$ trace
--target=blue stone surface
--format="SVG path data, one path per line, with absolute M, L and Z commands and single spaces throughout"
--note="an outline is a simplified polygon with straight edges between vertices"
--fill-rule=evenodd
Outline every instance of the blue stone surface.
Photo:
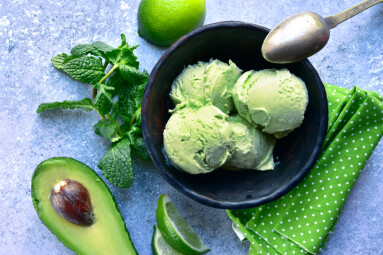
M 67 77 L 52 66 L 50 59 L 58 53 L 67 52 L 75 45 L 100 40 L 111 45 L 119 45 L 119 33 L 125 33 L 130 45 L 141 44 L 136 51 L 142 68 L 150 71 L 166 49 L 151 45 L 137 35 L 136 15 L 139 1 L 135 0 L 79 0 L 75 1 L 45 0 L 0 0 L 0 176 L 0 254 L 75 254 L 68 249 L 42 224 L 33 208 L 30 191 L 31 176 L 37 164 L 48 158 L 56 156 L 69 156 L 84 162 L 101 174 L 96 165 L 110 144 L 93 133 L 93 124 L 98 121 L 98 115 L 93 112 L 55 110 L 38 115 L 36 111 L 38 105 L 43 102 L 80 99 L 90 96 L 91 88 Z M 225 211 L 204 206 L 193 201 L 178 192 L 167 183 L 150 163 L 134 159 L 134 185 L 128 189 L 115 188 L 107 182 L 117 202 L 139 254 L 151 254 L 151 239 L 155 217 L 155 212 L 158 196 L 163 193 L 169 194 L 191 225 L 211 249 L 210 254 L 247 254 L 249 243 L 241 243 L 232 230 L 230 220 Z M 332 30 L 328 45 L 319 53 L 310 59 L 324 82 L 348 88 L 356 85 L 363 89 L 383 93 L 383 3 L 373 7 Z M 383 143 L 380 142 L 368 162 L 351 193 L 334 232 L 330 238 L 323 254 L 383 254 Z M 300 11 L 313 11 L 325 16 L 335 14 L 357 4 L 359 0 L 325 0 L 321 1 L 305 0 L 253 1 L 231 0 L 207 0 L 207 12 L 205 24 L 227 20 L 234 20 L 254 23 L 267 27 L 274 27 L 281 19 Z

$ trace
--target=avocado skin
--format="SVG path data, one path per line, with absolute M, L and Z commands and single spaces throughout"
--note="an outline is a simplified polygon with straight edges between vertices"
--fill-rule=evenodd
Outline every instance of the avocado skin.
M 100 177 L 93 170 L 83 163 L 72 158 L 66 157 L 54 157 L 41 162 L 36 168 L 32 176 L 31 194 L 34 207 L 40 219 L 53 234 L 67 247 L 72 250 L 77 254 L 86 255 L 106 254 L 111 255 L 127 254 L 132 255 L 138 254 L 133 244 L 128 231 L 127 232 L 125 221 L 121 215 L 115 200 L 109 189 Z M 79 226 L 67 221 L 56 213 L 50 203 L 49 194 L 45 196 L 41 196 L 41 189 L 51 190 L 57 182 L 65 177 L 59 177 L 52 182 L 50 188 L 40 184 L 41 175 L 50 172 L 56 171 L 55 166 L 60 167 L 59 176 L 66 176 L 62 169 L 67 166 L 70 171 L 69 178 L 76 179 L 76 172 L 81 173 L 82 178 L 80 182 L 88 189 L 92 200 L 92 195 L 96 190 L 98 195 L 93 197 L 99 202 L 94 203 L 95 210 L 99 212 L 98 204 L 109 204 L 108 212 L 103 212 L 96 215 L 96 221 L 89 227 Z M 98 232 L 94 239 L 88 235 L 89 239 L 85 240 L 77 240 L 75 235 L 82 231 L 89 233 L 92 228 L 99 228 L 101 223 L 98 222 L 97 217 L 103 217 L 104 215 L 113 218 L 112 225 L 106 224 L 103 227 L 111 228 L 101 232 L 105 235 L 106 239 L 110 236 L 114 236 L 111 240 L 120 240 L 114 245 L 109 241 L 105 247 L 101 244 L 103 239 Z M 72 232 L 65 232 L 61 229 L 66 229 L 75 230 Z M 101 201 L 98 197 L 107 197 L 106 201 Z M 79 243 L 84 246 L 79 249 Z M 85 180 L 89 178 L 89 183 Z M 107 246 L 106 250 L 102 249 Z M 50 217 L 54 218 L 53 221 Z

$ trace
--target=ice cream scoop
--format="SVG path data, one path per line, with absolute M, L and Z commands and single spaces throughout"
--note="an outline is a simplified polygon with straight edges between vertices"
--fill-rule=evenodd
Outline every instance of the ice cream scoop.
M 205 93 L 203 93 L 205 89 L 205 83 L 204 85 L 205 77 L 205 70 L 208 63 L 200 61 L 196 64 L 187 66 L 177 77 L 174 81 L 171 88 L 170 97 L 172 101 L 175 106 L 182 104 L 185 104 L 190 101 L 194 104 L 205 104 Z
M 274 169 L 273 151 L 276 139 L 270 135 L 262 132 L 256 128 L 242 117 L 238 114 L 227 118 L 233 131 L 234 149 L 233 155 L 225 165 L 226 168 L 235 170 L 236 169 L 242 169 L 270 170 Z
M 164 132 L 164 147 L 167 155 L 171 162 L 179 169 L 192 174 L 208 173 L 220 167 L 228 161 L 232 155 L 233 149 L 232 129 L 230 125 L 227 121 L 228 116 L 215 106 L 211 105 L 207 105 L 200 108 L 185 108 L 178 110 L 171 116 L 166 125 Z
M 208 62 L 203 62 L 201 61 L 194 65 L 190 65 L 183 70 L 173 83 L 171 88 L 170 97 L 177 108 L 184 107 L 185 105 L 198 106 L 203 106 L 210 103 L 222 110 L 225 114 L 229 114 L 235 108 L 231 96 L 230 91 L 243 71 L 237 67 L 231 60 L 228 64 L 216 59 Z
M 235 105 L 240 115 L 248 121 L 257 125 L 265 132 L 273 135 L 278 138 L 282 138 L 294 129 L 300 126 L 303 121 L 305 112 L 308 102 L 308 93 L 304 82 L 299 78 L 292 74 L 286 69 L 277 70 L 275 69 L 266 69 L 259 71 L 249 71 L 245 73 L 239 78 L 234 87 L 232 93 Z

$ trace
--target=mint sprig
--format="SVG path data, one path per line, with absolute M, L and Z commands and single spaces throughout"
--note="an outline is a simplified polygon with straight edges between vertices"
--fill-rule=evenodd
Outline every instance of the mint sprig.
M 69 109 L 80 109 L 86 111 L 94 110 L 99 114 L 101 119 L 94 126 L 94 133 L 112 142 L 109 148 L 98 164 L 104 175 L 115 186 L 124 188 L 132 186 L 133 176 L 133 171 L 131 163 L 131 153 L 144 159 L 149 158 L 145 147 L 141 129 L 141 101 L 149 76 L 147 72 L 139 70 L 139 63 L 133 52 L 138 46 L 130 46 L 126 41 L 125 35 L 121 33 L 121 45 L 115 48 L 99 41 L 88 44 L 80 44 L 72 48 L 71 55 L 63 53 L 53 57 L 51 61 L 54 66 L 74 79 L 87 84 L 93 86 L 93 92 L 92 99 L 88 98 L 78 101 L 67 101 L 40 104 L 36 113 L 58 108 Z

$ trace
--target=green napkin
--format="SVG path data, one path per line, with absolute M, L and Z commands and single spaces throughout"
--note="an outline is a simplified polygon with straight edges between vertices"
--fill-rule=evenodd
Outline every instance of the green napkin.
M 250 242 L 249 254 L 314 254 L 323 249 L 329 236 L 333 230 L 351 189 L 369 157 L 379 141 L 383 133 L 383 113 L 382 98 L 377 92 L 367 92 L 356 87 L 350 90 L 331 85 L 325 84 L 328 99 L 329 119 L 328 132 L 323 145 L 321 155 L 311 171 L 299 185 L 282 197 L 268 204 L 255 208 L 244 210 L 230 210 L 226 212 Z

